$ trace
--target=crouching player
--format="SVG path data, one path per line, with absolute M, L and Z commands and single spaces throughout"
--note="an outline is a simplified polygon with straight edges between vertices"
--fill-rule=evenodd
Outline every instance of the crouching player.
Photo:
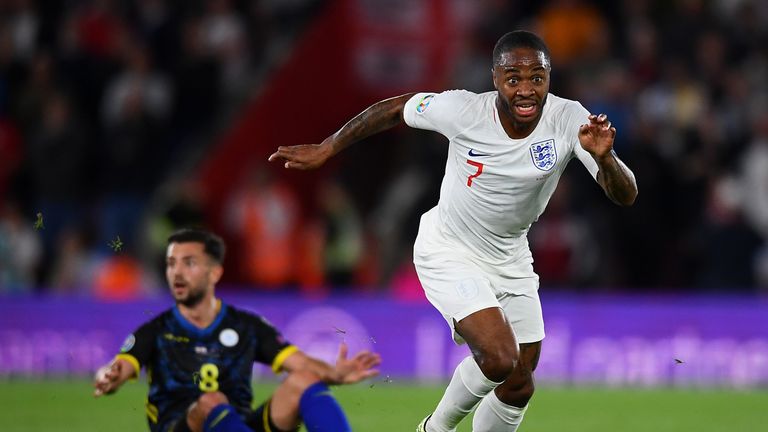
M 297 431 L 302 421 L 309 432 L 342 432 L 351 430 L 344 413 L 329 391 L 328 385 L 355 383 L 377 374 L 375 368 L 381 361 L 377 354 L 363 351 L 348 359 L 346 346 L 342 343 L 335 367 L 309 356 L 285 340 L 273 326 L 259 316 L 223 303 L 214 296 L 214 288 L 222 275 L 225 246 L 221 238 L 207 231 L 186 229 L 169 236 L 166 260 L 166 277 L 176 305 L 141 326 L 127 338 L 119 353 L 112 362 L 98 370 L 94 384 L 94 396 L 114 393 L 128 379 L 138 376 L 141 367 L 145 367 L 150 382 L 146 411 L 151 432 L 209 431 L 214 432 L 235 431 L 278 432 Z M 270 397 L 256 409 L 252 410 L 252 366 L 254 362 L 269 364 L 275 372 L 286 371 L 287 376 Z

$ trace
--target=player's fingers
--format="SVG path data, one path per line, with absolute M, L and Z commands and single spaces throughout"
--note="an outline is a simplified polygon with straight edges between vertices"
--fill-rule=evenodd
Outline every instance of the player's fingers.
M 606 121 L 607 119 L 607 115 L 602 113 L 597 116 L 597 121 L 598 123 L 602 123 Z
M 607 130 L 610 129 L 611 129 L 611 123 L 612 122 L 608 121 L 603 125 L 603 128 Z
M 120 366 L 118 365 L 114 365 L 108 369 L 104 374 L 104 378 L 109 382 L 116 380 L 119 377 L 120 373 Z
M 308 168 L 308 164 L 298 161 L 286 161 L 284 165 L 285 168 L 290 169 L 294 169 L 305 170 Z
M 366 351 L 364 351 L 359 354 L 361 358 L 367 361 L 368 360 L 372 360 L 379 359 L 380 355 L 377 353 Z
M 617 132 L 615 127 L 611 127 L 610 129 L 612 138 L 614 138 L 616 136 L 616 132 Z
M 274 158 L 281 157 L 282 157 L 286 150 L 286 147 L 282 146 L 280 146 L 271 154 L 269 159 L 272 160 L 274 160 Z
M 270 161 L 273 161 L 279 158 L 290 160 L 296 159 L 298 154 L 299 150 L 302 146 L 280 146 L 269 158 Z
M 338 359 L 339 360 L 344 360 L 347 358 L 348 352 L 348 348 L 347 343 L 342 341 L 339 348 Z
M 366 360 L 363 364 L 363 368 L 366 369 L 370 369 L 381 364 L 381 362 L 380 358 L 369 358 L 371 359 L 366 359 Z
M 273 161 L 281 159 L 288 161 L 293 161 L 297 159 L 298 159 L 295 154 L 289 151 L 277 151 L 270 156 L 270 161 Z
M 108 388 L 106 384 L 102 382 L 96 384 L 94 391 L 94 397 L 98 397 L 104 395 L 108 390 Z
M 363 355 L 359 356 L 357 360 L 362 363 L 365 364 L 369 364 L 374 363 L 378 361 L 380 361 L 380 357 L 378 354 L 372 353 L 365 353 L 365 355 Z
M 361 352 L 357 354 L 356 354 L 353 360 L 359 363 L 367 363 L 371 359 L 373 355 L 371 353 L 367 352 Z
M 358 369 L 364 369 L 362 370 L 370 369 L 381 364 L 381 360 L 380 356 L 376 355 L 368 356 L 358 359 L 357 360 Z

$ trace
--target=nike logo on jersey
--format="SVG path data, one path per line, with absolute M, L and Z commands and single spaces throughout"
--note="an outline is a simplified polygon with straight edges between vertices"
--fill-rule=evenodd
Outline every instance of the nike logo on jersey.
M 476 153 L 475 154 L 474 149 L 470 149 L 468 154 L 472 157 L 481 157 L 488 156 L 488 154 L 484 154 Z

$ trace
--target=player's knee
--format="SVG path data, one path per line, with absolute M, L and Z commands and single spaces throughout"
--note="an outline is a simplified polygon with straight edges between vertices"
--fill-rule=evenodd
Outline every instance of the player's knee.
M 229 403 L 227 398 L 222 392 L 212 392 L 203 394 L 188 408 L 186 420 L 190 430 L 194 432 L 202 431 L 204 422 L 212 410 L 219 405 Z
M 215 407 L 219 405 L 228 403 L 228 399 L 223 393 L 219 392 L 209 392 L 203 394 L 198 398 L 197 403 L 195 407 L 200 413 L 205 418 Z
M 480 368 L 485 376 L 492 381 L 499 382 L 505 381 L 512 373 L 518 365 L 519 357 L 519 353 L 517 349 L 508 349 L 504 347 L 499 347 L 482 353 L 476 356 L 476 359 Z
M 531 378 L 521 382 L 519 386 L 509 388 L 503 389 L 498 395 L 499 399 L 506 404 L 518 407 L 522 407 L 526 406 L 532 397 L 535 391 L 535 385 L 532 376 Z

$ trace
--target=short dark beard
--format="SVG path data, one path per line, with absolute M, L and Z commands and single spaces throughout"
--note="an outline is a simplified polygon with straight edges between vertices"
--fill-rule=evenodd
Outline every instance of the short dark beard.
M 509 116 L 510 119 L 516 132 L 520 132 L 521 135 L 529 136 L 533 132 L 543 116 L 544 107 L 547 100 L 548 94 L 541 100 L 537 117 L 528 122 L 525 123 L 517 121 L 511 101 L 505 101 L 502 97 L 499 91 L 496 99 L 501 106 L 497 109 L 504 109 Z
M 199 290 L 201 291 L 194 292 L 190 291 L 185 299 L 181 300 L 176 299 L 176 305 L 180 304 L 186 307 L 191 308 L 201 303 L 205 296 L 205 290 Z

